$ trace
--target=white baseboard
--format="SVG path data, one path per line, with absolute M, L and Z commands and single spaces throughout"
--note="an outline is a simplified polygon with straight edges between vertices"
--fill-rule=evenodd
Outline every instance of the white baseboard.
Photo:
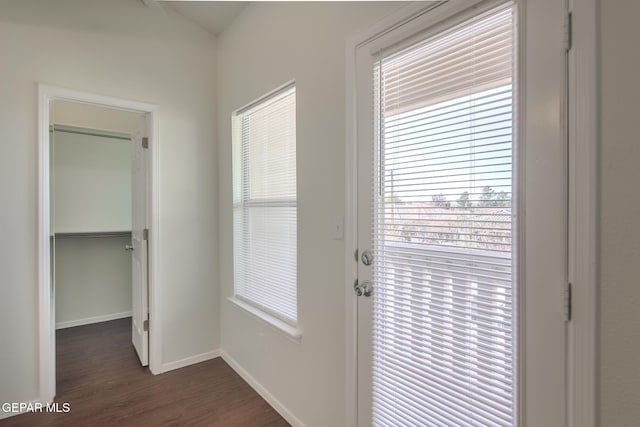
M 221 354 L 220 350 L 214 350 L 208 352 L 199 354 L 175 361 L 170 362 L 162 364 L 161 373 L 163 373 L 205 361 L 219 357 Z
M 124 318 L 132 316 L 132 311 L 116 313 L 86 318 L 74 320 L 59 322 L 56 323 L 56 329 L 61 329 L 90 324 L 102 322 Z
M 0 402 L 0 420 L 4 419 L 23 414 L 28 412 L 30 411 L 12 412 L 5 412 L 2 408 L 2 403 L 7 403 L 5 402 Z M 23 403 L 25 403 L 32 405 L 37 403 L 42 403 L 45 407 L 47 403 L 37 399 L 29 401 Z
M 303 423 L 274 396 L 259 382 L 249 373 L 234 359 L 230 355 L 223 351 L 219 351 L 223 360 L 239 375 L 268 403 L 293 427 L 306 427 Z

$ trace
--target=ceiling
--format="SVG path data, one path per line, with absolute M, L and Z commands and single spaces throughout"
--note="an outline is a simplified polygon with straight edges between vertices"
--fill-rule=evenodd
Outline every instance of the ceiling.
M 142 0 L 149 7 L 169 8 L 180 14 L 211 33 L 218 36 L 236 17 L 248 3 L 245 1 L 179 1 L 154 0 Z

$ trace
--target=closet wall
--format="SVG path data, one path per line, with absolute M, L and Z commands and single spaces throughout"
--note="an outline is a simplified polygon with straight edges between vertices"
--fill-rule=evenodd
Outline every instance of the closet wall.
M 130 237 L 105 237 L 61 238 L 57 237 L 56 242 L 55 270 L 56 292 L 56 325 L 57 329 L 131 316 L 131 260 L 130 253 L 124 250 L 124 246 L 130 242 Z
M 131 144 L 127 130 L 135 127 L 137 114 L 123 113 L 77 104 L 55 102 L 53 107 L 55 128 L 52 133 L 52 202 L 52 222 L 55 235 L 55 254 L 56 328 L 62 328 L 131 316 L 131 255 L 124 247 L 130 243 L 131 217 Z M 114 115 L 125 115 L 114 121 Z

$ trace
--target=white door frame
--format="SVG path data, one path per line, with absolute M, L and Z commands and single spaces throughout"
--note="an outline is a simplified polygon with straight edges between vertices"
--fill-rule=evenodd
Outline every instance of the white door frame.
M 569 279 L 573 285 L 572 318 L 568 326 L 568 369 L 567 424 L 572 427 L 596 427 L 598 423 L 597 365 L 598 325 L 597 297 L 598 293 L 597 243 L 597 154 L 598 150 L 597 101 L 597 35 L 595 31 L 597 18 L 596 0 L 569 0 L 569 7 L 572 12 L 573 42 L 569 57 L 569 152 L 571 161 L 569 166 Z M 353 259 L 357 246 L 357 132 L 356 53 L 358 47 L 410 21 L 426 12 L 431 5 L 425 2 L 406 6 L 363 33 L 348 40 L 346 48 L 346 138 L 345 261 L 346 375 L 345 379 L 346 411 L 345 426 L 355 426 L 357 421 L 357 302 L 353 292 L 353 284 L 357 276 L 357 259 Z
M 599 138 L 598 93 L 598 13 L 597 0 L 567 0 L 572 17 L 572 45 L 568 56 L 569 100 L 568 116 L 569 124 L 569 228 L 569 280 L 572 285 L 572 320 L 569 325 L 568 358 L 569 397 L 568 420 L 571 427 L 595 427 L 599 425 L 599 402 L 597 373 L 598 367 L 599 319 L 598 300 L 599 296 L 598 237 L 598 142 Z
M 38 271 L 39 303 L 39 370 L 40 402 L 53 402 L 56 390 L 55 355 L 55 303 L 52 299 L 50 234 L 51 236 L 50 209 L 50 152 L 49 147 L 50 111 L 50 102 L 56 100 L 68 101 L 133 112 L 149 114 L 151 126 L 149 138 L 150 162 L 150 202 L 149 223 L 150 235 L 148 260 L 149 264 L 149 312 L 153 314 L 153 327 L 150 327 L 149 368 L 153 374 L 161 373 L 161 316 L 157 283 L 158 273 L 158 200 L 159 166 L 158 158 L 158 113 L 156 105 L 121 99 L 65 88 L 38 84 L 38 152 L 39 156 L 38 197 Z

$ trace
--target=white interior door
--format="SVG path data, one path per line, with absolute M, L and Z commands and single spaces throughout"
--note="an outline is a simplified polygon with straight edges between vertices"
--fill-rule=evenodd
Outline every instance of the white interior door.
M 139 129 L 134 133 L 132 141 L 132 244 L 128 247 L 131 251 L 132 261 L 132 341 L 142 365 L 147 367 L 149 358 L 148 307 L 148 242 L 145 230 L 148 226 L 148 186 L 149 178 L 148 167 L 149 163 L 148 158 L 149 150 L 143 147 L 143 138 L 148 135 L 148 115 L 143 115 L 140 120 Z
M 563 2 L 548 0 L 505 2 L 473 2 L 452 0 L 436 6 L 418 18 L 357 48 L 358 216 L 358 392 L 358 426 L 420 426 L 564 426 L 566 419 L 565 348 L 566 336 L 564 297 L 566 278 L 566 147 L 563 121 L 565 69 L 563 26 L 565 12 Z

